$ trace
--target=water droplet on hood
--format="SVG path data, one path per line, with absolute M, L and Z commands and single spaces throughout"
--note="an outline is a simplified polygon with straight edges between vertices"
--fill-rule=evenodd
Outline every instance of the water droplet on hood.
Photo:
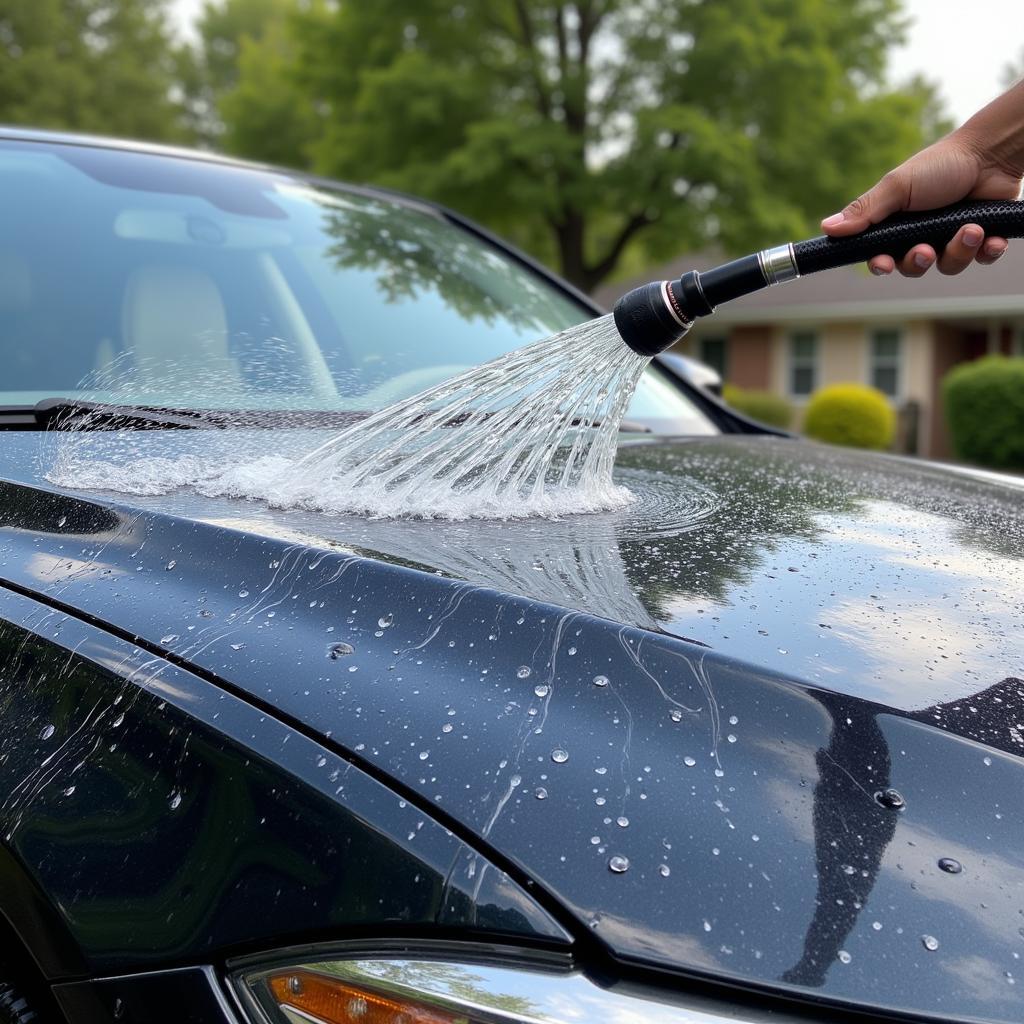
M 342 642 L 338 642 L 328 646 L 328 657 L 332 660 L 336 660 L 354 653 L 354 648 L 349 644 Z
M 837 955 L 840 962 L 845 964 L 849 964 L 851 962 L 852 958 L 851 954 L 845 950 L 840 950 Z
M 937 939 L 930 935 L 923 935 L 921 941 L 925 948 L 930 951 L 936 951 L 939 947 L 939 943 Z
M 958 874 L 962 872 L 963 868 L 962 864 L 956 859 L 949 857 L 943 857 L 938 860 L 938 867 L 944 872 L 952 874 Z
M 688 767 L 692 767 L 696 765 L 696 759 L 691 756 L 685 756 L 684 759 L 684 764 Z
M 173 793 L 169 801 L 169 805 L 170 809 L 174 810 L 178 808 L 182 802 L 182 798 L 180 793 Z
M 667 877 L 670 875 L 671 871 L 670 867 L 666 864 L 661 864 L 658 869 L 659 873 L 662 877 Z
M 382 629 L 387 628 L 393 624 L 394 619 L 393 614 L 389 613 L 378 618 L 378 626 Z
M 683 714 L 681 710 L 676 708 L 674 708 L 669 711 L 669 716 L 672 721 L 677 723 L 681 721 L 683 717 Z
M 627 871 L 629 867 L 629 859 L 623 856 L 616 855 L 611 857 L 608 862 L 609 869 L 614 873 L 623 873 Z
M 534 688 L 534 692 L 537 697 L 542 698 L 546 697 L 550 692 L 550 686 L 543 684 L 539 684 Z
M 531 673 L 531 668 L 525 665 L 521 665 L 517 670 L 517 678 L 524 679 L 529 677 Z
M 905 806 L 905 799 L 897 790 L 890 788 L 875 793 L 875 800 L 883 807 L 896 810 L 902 810 Z
M 593 679 L 593 685 L 600 687 L 604 687 L 608 685 L 609 681 L 607 677 L 603 675 L 596 675 Z
M 569 758 L 568 752 L 561 748 L 555 748 L 551 753 L 551 759 L 556 763 L 565 763 Z
M 542 800 L 547 798 L 548 794 L 546 788 L 542 787 L 538 787 L 535 791 L 535 796 L 538 800 Z
M 49 724 L 44 726 L 39 735 L 41 740 L 48 740 L 55 734 L 55 725 Z

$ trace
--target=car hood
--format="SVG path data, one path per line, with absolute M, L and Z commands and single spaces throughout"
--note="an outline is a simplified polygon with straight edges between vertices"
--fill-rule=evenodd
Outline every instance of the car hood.
M 46 450 L 8 434 L 0 499 L 0 578 L 59 607 L 91 615 L 315 732 L 358 764 L 400 782 L 432 813 L 542 893 L 567 925 L 619 958 L 666 970 L 958 1021 L 1020 1019 L 1016 983 L 1024 923 L 1024 673 L 1020 576 L 1024 493 L 1011 482 L 785 440 L 734 438 L 625 446 L 618 474 L 638 499 L 622 513 L 538 523 L 389 523 L 282 511 L 183 493 L 130 497 L 65 494 L 45 483 Z M 205 432 L 144 440 L 153 447 L 212 444 Z

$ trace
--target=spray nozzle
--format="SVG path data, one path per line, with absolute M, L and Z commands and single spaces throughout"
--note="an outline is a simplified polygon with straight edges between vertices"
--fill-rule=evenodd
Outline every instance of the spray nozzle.
M 614 308 L 614 319 L 621 337 L 630 348 L 644 356 L 653 356 L 672 346 L 687 333 L 696 319 L 711 314 L 718 304 L 798 276 L 792 246 L 787 245 L 750 255 L 701 273 L 691 271 L 674 281 L 652 282 L 635 289 L 620 298 Z
M 653 356 L 672 346 L 688 332 L 694 319 L 686 314 L 678 290 L 679 282 L 661 281 L 648 283 L 625 294 L 616 302 L 613 312 L 615 324 L 624 342 L 639 355 Z

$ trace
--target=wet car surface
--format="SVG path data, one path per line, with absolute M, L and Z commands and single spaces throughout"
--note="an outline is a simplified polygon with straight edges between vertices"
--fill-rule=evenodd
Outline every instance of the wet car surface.
M 632 984 L 654 1020 L 834 1019 L 846 1010 L 922 1020 L 1019 1021 L 1019 965 L 1024 946 L 1024 600 L 1024 492 L 1018 482 L 767 436 L 633 437 L 621 445 L 616 476 L 637 499 L 619 512 L 540 522 L 394 522 L 280 509 L 177 489 L 147 496 L 58 488 L 46 476 L 66 436 L 28 431 L 0 434 L 0 696 L 4 710 L 1 907 L 72 1020 L 152 1019 L 184 1008 L 198 1019 L 258 1019 L 228 979 L 251 965 L 394 954 L 516 966 L 574 969 L 615 991 Z M 134 452 L 159 457 L 260 451 L 266 430 L 132 433 Z M 96 433 L 77 445 L 78 458 L 97 458 L 124 438 Z M 327 432 L 278 431 L 275 444 L 303 447 Z

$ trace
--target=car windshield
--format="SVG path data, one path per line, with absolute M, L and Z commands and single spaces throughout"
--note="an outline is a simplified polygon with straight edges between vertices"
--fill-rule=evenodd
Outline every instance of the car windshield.
M 83 145 L 7 140 L 0 144 L 0 405 L 23 407 L 54 396 L 169 408 L 342 411 L 375 410 L 480 363 L 589 318 L 589 311 L 528 267 L 424 203 L 302 179 L 288 174 L 177 156 Z M 715 429 L 664 371 L 652 367 L 641 382 L 628 415 L 655 430 L 707 434 Z

